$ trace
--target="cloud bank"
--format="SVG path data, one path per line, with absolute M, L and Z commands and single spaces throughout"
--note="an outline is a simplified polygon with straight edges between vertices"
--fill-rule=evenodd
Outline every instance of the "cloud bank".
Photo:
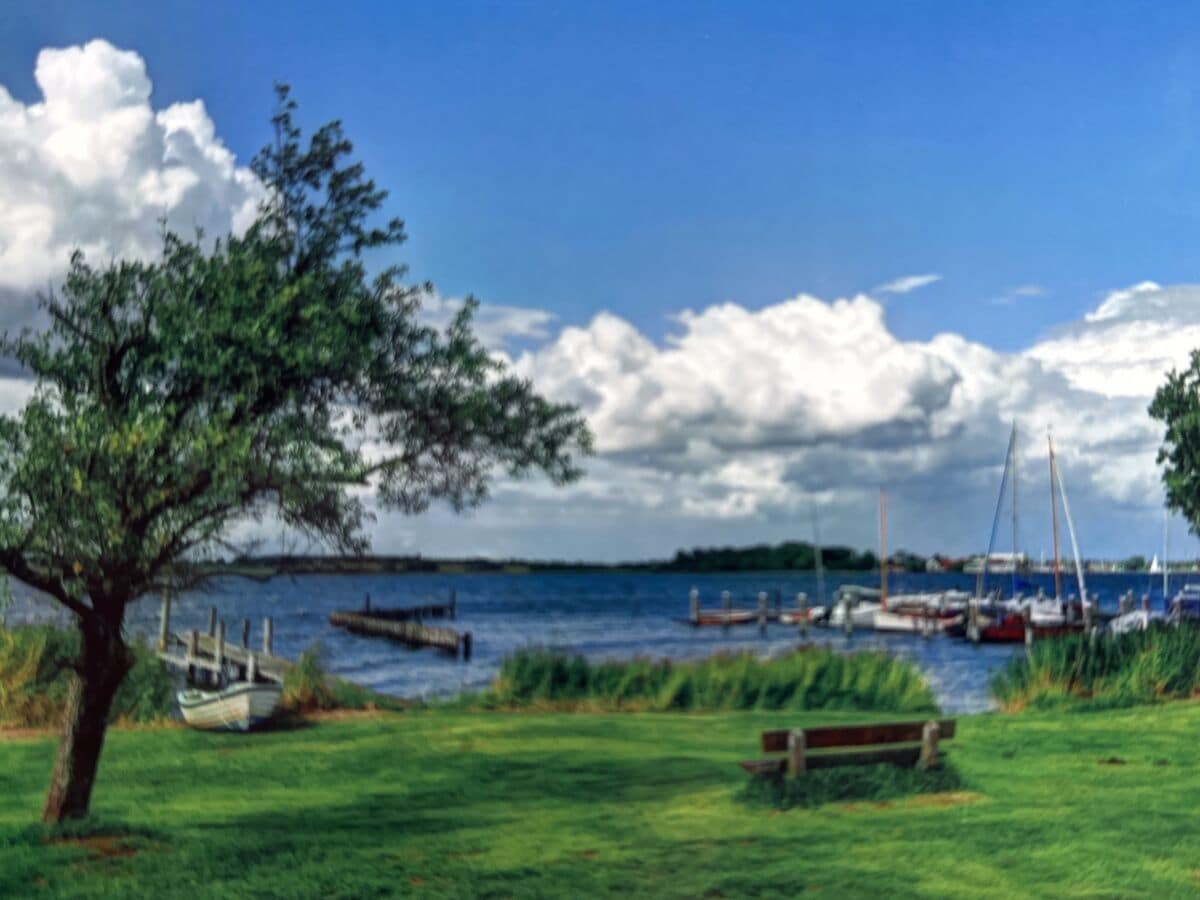
M 536 480 L 498 483 L 493 502 L 463 520 L 439 511 L 412 521 L 382 515 L 374 538 L 377 550 L 601 558 L 662 556 L 681 546 L 810 537 L 811 512 L 819 511 L 826 538 L 867 546 L 875 541 L 874 497 L 879 485 L 892 492 L 893 546 L 971 552 L 986 542 L 1009 424 L 1020 422 L 1023 541 L 1033 553 L 1048 545 L 1045 472 L 1047 430 L 1053 429 L 1086 554 L 1153 551 L 1161 496 L 1153 455 L 1161 432 L 1146 414 L 1147 401 L 1167 369 L 1183 364 L 1200 341 L 1200 287 L 1145 282 L 1110 294 L 1089 313 L 1017 353 L 1002 353 L 949 332 L 923 341 L 902 341 L 890 330 L 880 296 L 906 294 L 941 280 L 931 273 L 900 277 L 869 294 L 829 300 L 802 293 L 755 311 L 730 302 L 680 314 L 666 340 L 655 340 L 611 312 L 563 328 L 549 310 L 484 305 L 476 321 L 481 337 L 548 395 L 581 405 L 596 433 L 598 451 L 583 482 L 561 491 Z M 41 98 L 21 103 L 0 86 L 0 328 L 27 321 L 34 293 L 63 273 L 70 250 L 79 246 L 93 259 L 152 256 L 158 249 L 161 218 L 178 230 L 201 228 L 211 235 L 240 231 L 252 220 L 263 189 L 225 147 L 200 100 L 154 109 L 145 65 L 138 55 L 97 41 L 38 54 L 35 76 Z M 27 396 L 29 383 L 0 370 L 0 404 L 10 408 Z M 446 322 L 463 301 L 433 295 L 423 312 L 430 322 Z M 1008 292 L 1012 299 L 1040 297 L 1043 288 L 1026 283 Z

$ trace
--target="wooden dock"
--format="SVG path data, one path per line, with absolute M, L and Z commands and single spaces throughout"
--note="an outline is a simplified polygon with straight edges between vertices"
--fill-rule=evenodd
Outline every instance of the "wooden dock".
M 373 609 L 368 596 L 361 610 L 342 610 L 333 612 L 329 618 L 331 624 L 356 634 L 374 637 L 383 637 L 399 641 L 411 646 L 429 646 L 457 656 L 461 653 L 464 662 L 470 661 L 474 641 L 470 632 L 460 633 L 450 628 L 424 625 L 423 619 L 456 618 L 456 594 L 452 591 L 448 603 L 403 608 Z
M 766 591 L 757 594 L 757 608 L 733 608 L 730 591 L 724 591 L 721 595 L 721 607 L 717 609 L 701 609 L 699 590 L 693 588 L 689 594 L 689 615 L 685 622 L 694 626 L 708 626 L 729 627 L 737 625 L 758 625 L 761 631 L 765 631 L 768 622 L 791 622 L 806 630 L 809 616 L 807 596 L 802 593 L 797 595 L 795 608 L 785 609 L 782 603 L 782 594 L 776 590 L 773 606 Z
M 207 633 L 195 629 L 185 632 L 172 632 L 170 623 L 171 599 L 169 595 L 163 597 L 157 655 L 165 662 L 187 672 L 189 682 L 217 681 L 232 668 L 238 679 L 247 681 L 266 680 L 282 683 L 287 672 L 294 665 L 291 661 L 273 654 L 273 621 L 269 618 L 263 619 L 261 649 L 253 650 L 250 646 L 250 619 L 243 619 L 239 643 L 231 643 L 226 636 L 225 622 L 218 620 L 215 607 L 210 607 Z

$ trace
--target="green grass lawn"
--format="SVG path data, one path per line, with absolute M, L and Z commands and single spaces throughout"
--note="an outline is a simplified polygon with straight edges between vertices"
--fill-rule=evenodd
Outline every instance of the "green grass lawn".
M 131 835 L 87 844 L 48 843 L 37 821 L 54 743 L 48 739 L 0 740 L 0 897 L 349 897 L 669 896 L 1168 897 L 1200 894 L 1200 705 L 1180 703 L 1099 713 L 1035 713 L 962 717 L 957 738 L 945 746 L 967 785 L 960 793 L 779 811 L 741 801 L 745 778 L 735 761 L 755 754 L 759 729 L 896 717 L 841 713 L 610 714 L 520 714 L 425 711 L 322 723 L 290 732 L 221 736 L 171 729 L 111 733 L 93 803 L 96 819 Z

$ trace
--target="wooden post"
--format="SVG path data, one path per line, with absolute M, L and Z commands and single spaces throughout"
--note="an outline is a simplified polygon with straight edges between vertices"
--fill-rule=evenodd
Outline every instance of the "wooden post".
M 724 615 L 724 624 L 727 628 L 729 624 L 729 614 L 731 607 L 731 595 L 729 591 L 723 591 L 721 595 L 722 608 Z
M 843 594 L 841 600 L 844 613 L 844 623 L 843 621 L 844 632 L 847 638 L 851 637 L 853 633 L 853 619 L 849 595 Z
M 191 629 L 188 635 L 186 651 L 186 657 L 188 665 L 188 679 L 189 683 L 195 683 L 195 674 L 196 676 L 194 662 L 198 656 L 198 631 L 195 629 Z
M 1032 646 L 1034 639 L 1034 634 L 1031 619 L 1031 609 L 1028 605 L 1022 608 L 1021 615 L 1024 623 L 1025 643 L 1027 648 Z
M 271 617 L 266 617 L 263 621 L 263 652 L 268 656 L 273 656 L 273 623 Z
M 471 659 L 473 647 L 473 640 L 471 632 L 467 632 L 462 635 L 461 641 L 463 657 L 463 662 L 469 662 Z
M 1143 594 L 1141 602 L 1142 610 L 1146 612 L 1150 612 L 1150 598 L 1149 594 Z
M 252 684 L 256 682 L 257 676 L 257 655 L 253 652 L 249 652 L 245 678 L 247 682 Z
M 765 591 L 758 594 L 758 622 L 760 635 L 765 635 L 767 628 L 768 596 Z
M 364 608 L 363 606 L 364 615 L 369 615 L 371 611 L 371 601 L 370 594 L 366 593 L 364 597 Z
M 801 592 L 796 595 L 797 616 L 800 634 L 802 638 L 806 638 L 808 629 L 808 621 L 807 598 L 805 593 Z
M 209 612 L 208 629 L 207 633 L 210 637 L 214 637 L 216 633 L 217 619 L 217 611 L 215 606 L 210 606 Z
M 699 592 L 697 588 L 693 587 L 689 593 L 689 621 L 694 625 L 699 623 Z
M 1094 639 L 1096 633 L 1094 625 L 1094 604 L 1085 600 L 1083 604 L 1083 616 L 1085 632 Z
M 241 639 L 240 643 L 242 648 L 249 649 L 250 619 L 246 618 L 242 621 Z
M 169 591 L 163 591 L 162 600 L 158 646 L 159 652 L 165 652 L 167 649 L 170 632 L 171 598 Z
M 929 721 L 923 726 L 921 751 L 917 767 L 921 769 L 928 769 L 938 765 L 938 742 L 940 735 L 940 724 L 936 721 Z
M 217 623 L 214 655 L 216 670 L 215 675 L 216 687 L 220 687 L 224 672 L 225 652 L 225 622 L 222 620 Z
M 968 639 L 973 643 L 978 644 L 980 640 L 978 598 L 972 597 L 969 601 L 968 605 L 967 634 Z
M 788 736 L 788 758 L 787 767 L 788 775 L 794 778 L 806 773 L 806 761 L 805 757 L 806 743 L 804 731 L 800 729 L 792 729 Z

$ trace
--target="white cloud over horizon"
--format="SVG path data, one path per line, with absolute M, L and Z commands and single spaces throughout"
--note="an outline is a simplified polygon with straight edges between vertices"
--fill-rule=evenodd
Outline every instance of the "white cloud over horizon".
M 900 277 L 868 294 L 826 300 L 804 292 L 756 310 L 729 301 L 678 315 L 666 339 L 649 336 L 624 318 L 600 310 L 587 323 L 561 323 L 550 309 L 484 304 L 475 322 L 481 339 L 551 397 L 579 404 L 595 430 L 598 450 L 582 482 L 560 490 L 538 480 L 498 482 L 492 503 L 464 518 L 441 511 L 403 522 L 385 513 L 374 530 L 377 551 L 611 559 L 662 556 L 681 546 L 808 538 L 813 507 L 829 540 L 868 546 L 875 542 L 875 493 L 881 485 L 893 492 L 893 547 L 971 552 L 986 542 L 1009 423 L 1021 424 L 1022 506 L 1039 520 L 1025 531 L 1034 551 L 1045 542 L 1044 483 L 1047 429 L 1053 429 L 1086 555 L 1144 551 L 1154 546 L 1161 494 L 1154 457 L 1161 430 L 1145 414 L 1149 398 L 1169 367 L 1182 365 L 1200 341 L 1200 286 L 1142 283 L 1110 293 L 1085 315 L 1015 353 L 1004 353 L 950 331 L 922 340 L 902 340 L 890 329 L 881 295 L 904 295 L 942 280 L 931 273 Z M 159 219 L 218 236 L 249 224 L 262 188 L 226 148 L 200 100 L 155 110 L 142 58 L 95 40 L 87 45 L 39 53 L 36 75 L 41 101 L 21 104 L 0 86 L 0 328 L 24 323 L 35 292 L 63 273 L 70 250 L 78 246 L 94 259 L 153 256 L 159 246 Z M 444 324 L 464 301 L 433 294 L 422 315 Z M 0 406 L 11 409 L 28 395 L 28 382 L 6 377 L 0 385 Z M 1034 298 L 1047 292 L 1037 284 L 1020 284 L 1009 295 Z

